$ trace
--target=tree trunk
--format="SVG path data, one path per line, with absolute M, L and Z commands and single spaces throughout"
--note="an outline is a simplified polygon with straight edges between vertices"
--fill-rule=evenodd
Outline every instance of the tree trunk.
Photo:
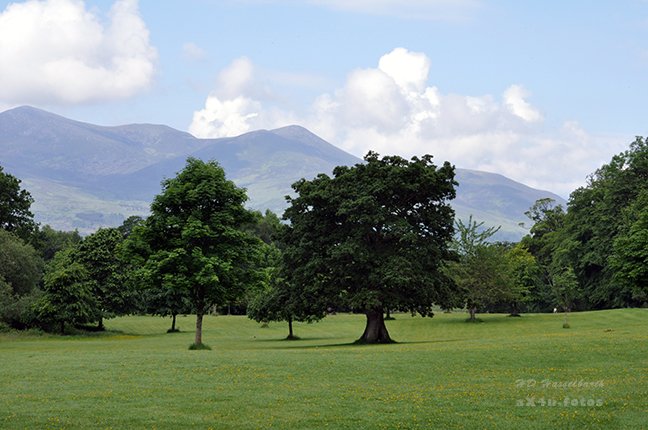
M 176 318 L 177 314 L 176 313 L 172 313 L 172 322 L 171 331 L 174 332 L 176 331 Z
M 103 317 L 101 315 L 99 318 L 97 327 L 98 331 L 103 331 L 104 329 L 103 321 Z
M 289 332 L 287 339 L 295 339 L 295 337 L 293 331 L 293 321 L 291 317 L 290 316 L 287 320 L 288 324 Z
M 203 316 L 203 312 L 198 312 L 196 316 L 196 325 L 195 340 L 194 344 L 197 346 L 202 344 L 202 330 Z
M 61 331 L 60 334 L 63 335 L 64 335 L 65 322 L 66 321 L 62 320 L 60 322 L 60 327 Z
M 472 322 L 476 321 L 476 317 L 477 309 L 476 307 L 469 307 L 469 313 L 470 317 L 469 318 L 471 322 Z
M 366 327 L 364 332 L 360 339 L 358 339 L 357 343 L 391 343 L 393 342 L 389 335 L 389 334 L 385 325 L 383 311 L 382 309 L 374 309 L 366 311 Z

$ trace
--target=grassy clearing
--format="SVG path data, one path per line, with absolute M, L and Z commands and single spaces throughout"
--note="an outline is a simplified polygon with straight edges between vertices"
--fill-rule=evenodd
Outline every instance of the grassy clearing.
M 178 318 L 182 333 L 165 334 L 170 320 L 152 317 L 124 317 L 105 322 L 111 333 L 67 337 L 0 334 L 0 428 L 213 428 L 218 429 L 291 428 L 382 429 L 409 428 L 628 428 L 645 428 L 648 409 L 648 310 L 632 309 L 571 314 L 571 329 L 562 329 L 563 315 L 526 315 L 521 318 L 482 314 L 483 324 L 466 324 L 464 313 L 439 314 L 432 319 L 399 315 L 387 325 L 397 344 L 369 346 L 351 345 L 364 329 L 363 315 L 334 315 L 317 324 L 295 324 L 295 332 L 302 340 L 284 342 L 288 327 L 276 323 L 265 329 L 243 317 L 207 317 L 204 322 L 203 341 L 212 347 L 212 351 L 191 351 L 193 317 Z

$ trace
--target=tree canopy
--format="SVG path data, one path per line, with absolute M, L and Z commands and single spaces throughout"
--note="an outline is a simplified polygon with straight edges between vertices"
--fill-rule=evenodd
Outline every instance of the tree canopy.
M 409 161 L 397 156 L 380 157 L 371 151 L 362 163 L 351 167 L 341 166 L 334 169 L 332 177 L 322 174 L 312 180 L 300 180 L 292 186 L 298 196 L 288 199 L 290 204 L 283 217 L 291 223 L 285 236 L 285 259 L 292 272 L 293 282 L 310 296 L 323 298 L 332 308 L 342 304 L 366 314 L 367 322 L 364 334 L 359 340 L 363 342 L 391 342 L 382 314 L 386 309 L 418 312 L 422 315 L 432 315 L 432 305 L 444 303 L 452 299 L 455 293 L 454 283 L 441 271 L 442 262 L 451 256 L 448 246 L 453 234 L 453 211 L 448 202 L 455 194 L 454 168 L 447 162 L 437 169 L 429 155 Z

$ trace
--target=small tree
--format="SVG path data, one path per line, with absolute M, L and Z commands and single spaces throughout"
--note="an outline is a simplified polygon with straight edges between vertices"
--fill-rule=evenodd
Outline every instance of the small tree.
M 126 264 L 121 258 L 121 245 L 124 239 L 123 234 L 116 228 L 101 228 L 81 242 L 74 253 L 74 260 L 83 265 L 93 286 L 93 293 L 99 306 L 97 314 L 97 329 L 103 329 L 103 319 L 126 314 L 134 311 L 137 307 L 134 295 L 126 281 Z
M 62 335 L 65 331 L 65 324 L 84 324 L 97 318 L 98 304 L 93 289 L 93 284 L 83 265 L 73 259 L 72 252 L 68 250 L 57 253 L 51 264 L 44 278 L 44 294 L 34 307 L 38 317 L 43 324 L 52 323 L 57 324 Z
M 542 278 L 541 271 L 534 256 L 529 252 L 523 244 L 519 243 L 510 248 L 506 253 L 506 257 L 513 282 L 509 305 L 511 306 L 511 316 L 518 316 L 521 310 L 521 306 L 527 303 L 530 299 L 531 292 L 542 282 Z
M 303 289 L 299 288 L 291 279 L 291 270 L 285 266 L 282 249 L 285 248 L 282 238 L 287 228 L 274 213 L 268 210 L 264 215 L 258 214 L 258 220 L 252 227 L 252 231 L 263 243 L 259 249 L 260 255 L 259 264 L 261 276 L 260 281 L 256 286 L 248 291 L 247 310 L 248 317 L 258 322 L 265 323 L 272 321 L 284 321 L 288 323 L 288 333 L 287 340 L 300 339 L 294 334 L 293 321 L 311 322 L 323 318 L 325 314 L 325 306 L 317 307 L 317 299 L 313 297 L 306 299 Z
M 569 267 L 567 268 L 554 268 L 551 274 L 551 285 L 554 296 L 557 303 L 564 311 L 564 319 L 563 328 L 569 328 L 568 315 L 571 310 L 576 299 L 580 297 L 580 292 L 577 279 L 573 269 Z
M 293 332 L 293 321 L 310 322 L 319 320 L 325 316 L 326 307 L 321 302 L 320 298 L 306 296 L 307 291 L 296 284 L 291 276 L 291 271 L 284 264 L 281 252 L 276 246 L 270 245 L 268 250 L 270 262 L 266 267 L 266 276 L 262 288 L 254 292 L 248 303 L 247 311 L 248 317 L 258 322 L 284 321 L 288 323 L 288 332 L 287 340 L 299 339 Z
M 513 302 L 521 298 L 521 291 L 517 288 L 506 249 L 500 245 L 489 243 L 488 240 L 498 231 L 499 227 L 483 228 L 483 222 L 475 222 L 470 215 L 467 224 L 460 220 L 456 220 L 457 235 L 451 246 L 459 256 L 457 261 L 448 264 L 449 272 L 461 289 L 465 298 L 465 304 L 469 314 L 469 321 L 476 322 L 476 314 L 478 309 L 500 302 Z

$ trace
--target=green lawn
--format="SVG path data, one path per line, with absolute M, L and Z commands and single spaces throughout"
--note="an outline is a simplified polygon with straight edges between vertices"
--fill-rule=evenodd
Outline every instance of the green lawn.
M 464 313 L 438 314 L 432 319 L 399 315 L 387 325 L 397 344 L 370 346 L 351 345 L 364 329 L 364 316 L 335 314 L 316 324 L 296 324 L 301 341 L 284 341 L 287 326 L 275 322 L 267 329 L 243 317 L 208 317 L 205 322 L 204 341 L 214 349 L 210 351 L 188 351 L 193 338 L 194 317 L 179 318 L 180 334 L 165 334 L 171 320 L 152 317 L 127 317 L 106 321 L 111 332 L 99 335 L 66 337 L 0 334 L 0 428 L 160 428 L 212 428 L 216 429 L 277 428 L 319 428 L 375 429 L 422 428 L 511 429 L 616 428 L 633 429 L 648 428 L 648 309 L 630 309 L 571 314 L 570 329 L 562 329 L 562 315 L 526 315 L 519 319 L 500 315 L 481 315 L 484 323 L 466 324 Z

